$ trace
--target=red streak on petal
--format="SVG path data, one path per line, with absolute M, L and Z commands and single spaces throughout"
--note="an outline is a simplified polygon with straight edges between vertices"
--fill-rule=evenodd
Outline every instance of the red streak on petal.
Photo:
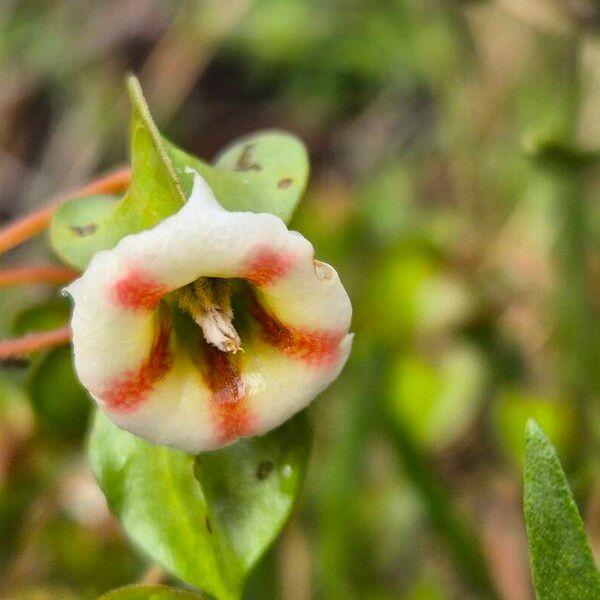
M 268 312 L 258 301 L 252 292 L 248 290 L 247 299 L 248 309 L 250 314 L 261 327 L 263 340 L 281 351 L 288 356 L 297 358 L 312 366 L 327 367 L 335 363 L 339 355 L 339 345 L 346 332 L 334 331 L 306 330 L 285 325 L 276 317 Z
M 240 375 L 239 357 L 219 350 L 212 345 L 206 344 L 205 349 L 205 355 L 206 365 L 203 373 L 207 385 L 211 391 L 210 407 L 213 420 L 220 444 L 230 442 L 242 436 L 250 434 L 252 429 L 252 419 L 245 402 L 245 387 Z
M 167 288 L 158 281 L 150 277 L 142 271 L 138 269 L 131 269 L 126 276 L 118 280 L 113 286 L 112 290 L 116 301 L 123 307 L 135 311 L 154 309 L 161 299 L 168 292 Z
M 255 251 L 241 275 L 242 278 L 259 287 L 268 287 L 287 274 L 293 265 L 294 261 L 292 256 L 283 254 L 279 254 L 267 246 L 259 246 Z
M 171 330 L 171 324 L 169 319 L 161 317 L 155 339 L 147 357 L 140 367 L 126 372 L 116 378 L 108 385 L 106 391 L 100 396 L 109 409 L 124 412 L 128 412 L 138 407 L 148 396 L 154 387 L 168 372 L 172 367 L 174 360 L 174 355 L 169 346 Z

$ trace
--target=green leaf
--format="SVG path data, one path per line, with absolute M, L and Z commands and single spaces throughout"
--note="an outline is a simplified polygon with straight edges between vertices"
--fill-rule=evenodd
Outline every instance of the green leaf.
M 115 196 L 99 195 L 69 201 L 59 207 L 54 214 L 50 230 L 50 237 L 53 248 L 60 258 L 71 266 L 78 268 L 84 268 L 98 250 L 108 247 L 110 236 L 104 232 L 110 230 L 110 225 L 113 221 L 117 198 Z
M 32 404 L 39 422 L 45 430 L 61 438 L 80 439 L 84 435 L 91 407 L 91 401 L 86 391 L 78 380 L 74 370 L 70 345 L 50 350 L 33 369 L 28 384 Z
M 111 591 L 101 596 L 98 600 L 200 600 L 208 598 L 193 592 L 172 588 L 164 585 L 145 585 L 141 584 L 128 586 Z
M 21 336 L 25 335 L 31 332 L 45 331 L 60 327 L 66 324 L 70 315 L 70 303 L 65 299 L 55 299 L 28 307 L 16 316 L 12 328 L 14 335 Z
M 91 402 L 87 393 L 76 377 L 74 370 L 70 346 L 63 346 L 47 351 L 35 353 L 31 358 L 31 367 L 27 381 L 27 390 L 39 424 L 49 433 L 61 438 L 79 439 L 84 435 L 91 406 Z M 65 299 L 55 299 L 26 309 L 17 316 L 13 325 L 13 330 L 16 335 L 24 335 L 30 332 L 47 330 L 66 325 L 70 314 L 70 302 Z
M 531 420 L 527 423 L 525 454 L 524 493 L 524 504 L 533 576 L 538 600 L 597 600 L 600 596 L 600 578 L 585 533 L 583 524 L 555 449 L 535 421 Z
M 305 416 L 301 414 L 266 436 L 243 439 L 230 447 L 195 457 L 169 448 L 153 445 L 116 427 L 98 411 L 90 440 L 89 449 L 92 467 L 112 509 L 120 519 L 127 534 L 143 551 L 173 574 L 222 600 L 240 599 L 246 576 L 277 535 L 289 515 L 301 487 L 306 465 L 310 437 Z
M 237 210 L 274 213 L 288 223 L 305 187 L 309 170 L 307 153 L 301 141 L 291 134 L 275 131 L 258 132 L 233 143 L 218 157 L 214 167 L 184 152 L 162 138 L 151 116 L 137 79 L 131 77 L 128 81 L 129 96 L 132 107 L 130 134 L 132 178 L 130 188 L 120 202 L 111 196 L 94 196 L 65 203 L 55 212 L 50 232 L 51 244 L 60 258 L 70 265 L 83 270 L 96 252 L 113 247 L 122 237 L 151 227 L 178 210 L 185 202 L 191 190 L 192 178 L 185 168 L 192 167 L 204 176 L 222 205 L 229 210 Z
M 197 171 L 205 178 L 222 206 L 228 210 L 237 211 L 270 212 L 281 218 L 285 223 L 289 222 L 305 188 L 309 171 L 308 155 L 305 148 L 300 140 L 291 134 L 274 130 L 251 134 L 240 139 L 231 144 L 218 156 L 214 167 L 182 151 L 172 144 L 167 142 L 167 150 L 187 196 L 191 190 L 192 178 L 185 168 L 190 167 Z

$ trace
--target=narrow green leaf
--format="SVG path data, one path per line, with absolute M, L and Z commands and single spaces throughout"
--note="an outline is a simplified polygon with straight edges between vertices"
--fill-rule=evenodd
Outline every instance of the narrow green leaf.
M 535 421 L 531 420 L 527 423 L 525 453 L 524 504 L 533 576 L 538 600 L 597 600 L 600 596 L 600 578 L 585 533 L 583 524 L 555 449 Z
M 98 600 L 203 600 L 207 600 L 207 597 L 193 592 L 173 588 L 163 585 L 146 585 L 140 584 L 128 586 L 111 591 L 101 596 Z
M 162 138 L 151 116 L 137 79 L 131 77 L 127 83 L 132 110 L 130 132 L 130 145 L 132 176 L 131 187 L 119 202 L 112 196 L 94 196 L 65 203 L 55 213 L 50 231 L 51 244 L 60 258 L 70 265 L 80 269 L 84 269 L 96 252 L 113 247 L 122 237 L 151 227 L 179 209 L 185 202 L 191 190 L 192 178 L 185 168 L 192 167 L 204 176 L 222 205 L 229 210 L 238 210 L 273 213 L 288 223 L 306 185 L 309 169 L 307 152 L 300 140 L 291 134 L 277 131 L 258 132 L 234 142 L 220 154 L 214 167 L 184 152 Z
M 179 451 L 151 444 L 116 427 L 98 411 L 90 440 L 89 450 L 92 467 L 112 509 L 120 519 L 126 532 L 143 551 L 173 574 L 222 600 L 240 599 L 246 576 L 266 549 L 275 538 L 289 515 L 302 484 L 309 447 L 309 434 L 305 416 L 300 415 L 266 436 L 244 439 L 227 448 L 195 457 Z

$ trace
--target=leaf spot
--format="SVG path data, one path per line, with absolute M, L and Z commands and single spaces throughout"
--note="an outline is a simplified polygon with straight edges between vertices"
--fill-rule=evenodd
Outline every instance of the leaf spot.
M 282 190 L 289 188 L 292 184 L 293 183 L 293 179 L 288 177 L 284 178 L 283 178 L 278 182 L 277 187 Z
M 213 531 L 210 519 L 207 515 L 205 518 L 205 525 L 207 530 L 209 534 L 212 534 Z
M 235 169 L 238 171 L 258 171 L 263 170 L 261 166 L 257 164 L 252 162 L 252 155 L 255 144 L 253 143 L 249 143 L 244 146 L 240 155 L 236 163 Z
M 86 225 L 80 226 L 70 226 L 71 231 L 72 231 L 77 235 L 81 237 L 85 237 L 91 235 L 96 232 L 98 225 L 94 223 L 91 223 Z
M 262 461 L 259 465 L 257 469 L 256 476 L 259 480 L 263 480 L 272 472 L 274 465 L 273 461 L 267 460 L 266 461 Z

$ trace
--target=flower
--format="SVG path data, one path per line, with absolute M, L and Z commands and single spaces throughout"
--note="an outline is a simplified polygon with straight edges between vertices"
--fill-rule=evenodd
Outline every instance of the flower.
M 262 434 L 278 426 L 307 405 L 338 376 L 349 355 L 353 335 L 348 334 L 351 317 L 351 302 L 333 267 L 314 259 L 313 246 L 299 233 L 290 231 L 276 215 L 226 211 L 220 206 L 206 182 L 195 171 L 192 195 L 180 211 L 150 229 L 123 238 L 113 249 L 96 253 L 82 276 L 65 289 L 74 299 L 72 326 L 75 368 L 81 381 L 104 412 L 118 426 L 152 442 L 194 452 L 225 446 L 244 436 Z

